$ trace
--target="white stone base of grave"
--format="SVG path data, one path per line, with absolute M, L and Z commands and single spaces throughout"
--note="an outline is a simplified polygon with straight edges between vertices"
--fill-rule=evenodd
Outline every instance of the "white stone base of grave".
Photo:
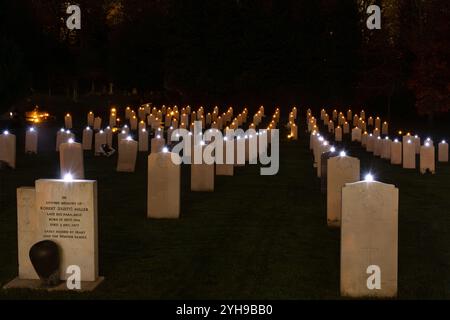
M 98 277 L 98 279 L 94 281 L 81 281 L 81 289 L 77 290 L 78 289 L 68 289 L 65 281 L 61 281 L 61 283 L 54 287 L 43 287 L 41 284 L 41 280 L 25 279 L 21 279 L 17 277 L 9 282 L 2 287 L 6 290 L 11 289 L 22 289 L 43 290 L 51 292 L 54 291 L 66 291 L 85 292 L 89 292 L 94 290 L 104 281 L 105 277 Z

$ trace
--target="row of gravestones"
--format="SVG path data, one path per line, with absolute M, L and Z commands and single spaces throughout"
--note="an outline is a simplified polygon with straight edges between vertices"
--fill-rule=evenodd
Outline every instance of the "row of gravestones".
M 416 169 L 416 155 L 419 155 L 419 164 L 420 172 L 424 173 L 428 172 L 435 173 L 436 167 L 436 152 L 434 142 L 428 137 L 421 146 L 421 138 L 417 135 L 413 136 L 408 133 L 402 137 L 401 141 L 398 139 L 391 140 L 388 136 L 388 125 L 385 121 L 380 132 L 381 121 L 379 117 L 376 118 L 372 133 L 368 133 L 365 128 L 361 128 L 361 120 L 363 124 L 365 116 L 362 111 L 359 118 L 355 115 L 354 123 L 355 127 L 350 131 L 348 123 L 344 130 L 344 137 L 347 133 L 352 142 L 357 142 L 369 152 L 373 153 L 374 156 L 378 156 L 383 159 L 390 160 L 391 164 L 402 165 L 406 169 Z M 328 114 L 322 109 L 321 116 L 323 124 L 327 129 L 329 134 L 334 134 L 334 140 L 341 143 L 343 139 L 342 129 L 338 126 L 335 130 L 333 120 L 328 120 Z M 444 139 L 438 144 L 437 155 L 437 162 L 449 162 L 449 145 Z M 317 120 L 312 115 L 310 109 L 307 112 L 307 119 L 308 131 L 316 134 L 318 131 Z M 373 125 L 373 118 L 369 117 L 369 125 Z M 337 110 L 333 110 L 333 119 L 337 113 Z M 351 110 L 349 110 L 347 115 L 351 118 Z M 338 118 L 343 116 L 339 113 Z M 380 137 L 384 134 L 384 138 Z
M 397 297 L 398 243 L 398 189 L 393 185 L 373 181 L 370 176 L 361 181 L 360 162 L 358 158 L 349 156 L 344 152 L 337 152 L 318 132 L 311 132 L 310 137 L 310 148 L 313 154 L 317 176 L 321 178 L 321 191 L 327 195 L 327 225 L 332 228 L 340 228 L 341 232 L 340 253 L 340 292 L 342 296 L 355 297 Z M 308 109 L 307 116 L 307 124 L 311 119 L 311 114 Z
M 73 134 L 64 130 L 65 135 L 58 147 L 60 154 L 62 172 L 69 171 L 75 174 L 65 179 L 38 179 L 33 187 L 21 187 L 17 189 L 18 257 L 18 277 L 7 284 L 3 288 L 43 288 L 53 290 L 62 290 L 73 289 L 89 291 L 95 289 L 104 278 L 99 276 L 98 263 L 98 230 L 97 181 L 76 179 L 72 178 L 84 177 L 82 146 L 72 141 L 63 142 L 65 138 L 74 139 Z M 151 153 L 148 158 L 147 218 L 180 218 L 180 162 L 174 161 L 179 155 L 169 152 L 162 151 Z M 191 164 L 191 191 L 214 191 L 214 175 L 234 175 L 233 164 L 201 164 Z M 56 244 L 59 260 L 57 265 L 49 262 L 49 242 Z M 47 287 L 45 279 L 51 275 L 61 281 L 55 286 Z M 273 125 L 277 126 L 280 110 L 276 110 L 276 121 L 272 121 Z M 36 262 L 32 257 L 38 257 L 42 263 Z

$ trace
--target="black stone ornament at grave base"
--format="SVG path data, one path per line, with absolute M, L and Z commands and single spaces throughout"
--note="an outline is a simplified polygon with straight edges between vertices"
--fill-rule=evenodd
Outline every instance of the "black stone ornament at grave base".
M 60 262 L 60 258 L 58 245 L 54 242 L 49 240 L 45 240 L 36 243 L 32 246 L 29 252 L 29 256 L 32 264 L 36 272 L 41 280 L 44 287 L 52 287 L 58 285 L 60 282 L 60 276 L 59 272 Z
M 326 194 L 327 190 L 327 163 L 328 159 L 334 156 L 336 156 L 336 152 L 327 151 L 329 152 L 322 153 L 321 156 L 321 172 L 320 170 L 321 176 L 321 193 Z

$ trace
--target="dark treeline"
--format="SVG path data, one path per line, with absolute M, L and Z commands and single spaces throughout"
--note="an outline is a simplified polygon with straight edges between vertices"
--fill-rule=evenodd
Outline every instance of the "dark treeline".
M 78 96 L 107 91 L 109 83 L 114 83 L 115 93 L 137 89 L 140 96 L 151 97 L 151 92 L 164 102 L 217 103 L 225 102 L 264 103 L 309 103 L 319 105 L 371 105 L 401 111 L 415 108 L 421 113 L 434 113 L 449 110 L 449 23 L 449 5 L 447 0 L 407 1 L 323 0 L 319 1 L 301 0 L 276 1 L 272 0 L 145 0 L 78 0 L 81 10 L 81 30 L 69 31 L 65 26 L 67 2 L 55 0 L 7 0 L 0 2 L 0 109 L 5 110 L 18 99 L 34 94 L 65 95 L 74 99 Z M 382 6 L 382 30 L 366 29 L 367 6 L 374 3 Z

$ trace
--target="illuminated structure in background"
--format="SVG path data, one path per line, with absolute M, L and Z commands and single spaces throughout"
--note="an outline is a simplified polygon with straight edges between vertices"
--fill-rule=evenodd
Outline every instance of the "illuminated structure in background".
M 47 112 L 39 111 L 39 107 L 37 106 L 36 106 L 33 111 L 26 112 L 25 115 L 25 119 L 27 122 L 34 123 L 40 123 L 50 119 L 51 117 L 49 113 Z

